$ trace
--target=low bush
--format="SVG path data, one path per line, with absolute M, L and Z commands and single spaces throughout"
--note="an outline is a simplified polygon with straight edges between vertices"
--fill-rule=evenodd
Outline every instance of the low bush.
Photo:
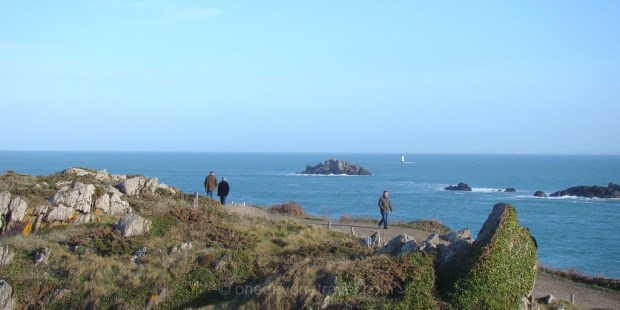
M 284 214 L 295 216 L 302 217 L 307 215 L 305 211 L 301 205 L 293 201 L 289 201 L 282 204 L 274 205 L 268 208 L 271 210 L 279 213 Z

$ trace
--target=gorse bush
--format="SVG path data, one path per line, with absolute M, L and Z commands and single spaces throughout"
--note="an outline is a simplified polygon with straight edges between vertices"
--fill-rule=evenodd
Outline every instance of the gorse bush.
M 271 210 L 279 213 L 284 214 L 301 217 L 303 216 L 307 216 L 306 212 L 305 211 L 301 205 L 293 201 L 289 201 L 282 204 L 274 205 L 268 208 Z

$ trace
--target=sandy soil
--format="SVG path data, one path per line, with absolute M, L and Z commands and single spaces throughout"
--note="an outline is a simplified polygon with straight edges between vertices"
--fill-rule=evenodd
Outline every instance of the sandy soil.
M 620 292 L 591 286 L 575 282 L 546 273 L 539 272 L 537 277 L 533 294 L 535 298 L 551 295 L 555 298 L 567 301 L 571 301 L 571 294 L 574 295 L 575 305 L 581 308 L 588 309 L 592 308 L 601 309 L 620 309 Z M 365 238 L 378 231 L 381 236 L 382 243 L 385 243 L 398 235 L 404 233 L 414 237 L 418 241 L 425 240 L 432 232 L 394 226 L 392 226 L 387 229 L 379 228 L 372 224 L 362 223 L 352 223 L 333 221 L 329 222 L 321 219 L 307 219 L 295 218 L 299 221 L 327 228 L 345 233 L 353 233 L 361 238 Z M 258 216 L 274 220 L 281 220 L 290 219 L 290 217 L 272 213 L 255 207 L 238 205 L 230 206 L 224 206 L 228 210 L 243 216 L 254 217 Z

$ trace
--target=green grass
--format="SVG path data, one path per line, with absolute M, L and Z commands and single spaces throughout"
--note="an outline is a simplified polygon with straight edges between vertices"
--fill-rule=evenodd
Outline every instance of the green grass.
M 510 241 L 509 236 L 516 232 L 520 243 L 524 237 L 516 224 L 516 214 L 508 219 L 508 231 L 492 243 L 500 245 L 479 250 L 487 263 L 473 266 L 472 273 L 463 272 L 453 282 L 456 288 L 448 295 L 441 295 L 435 285 L 434 256 L 420 253 L 399 258 L 384 255 L 374 256 L 374 250 L 364 245 L 354 236 L 304 224 L 294 217 L 279 219 L 243 217 L 227 212 L 211 199 L 200 196 L 197 209 L 193 207 L 194 195 L 159 191 L 147 197 L 124 197 L 136 213 L 152 221 L 150 233 L 126 239 L 113 229 L 119 217 L 100 215 L 97 222 L 81 225 L 47 226 L 28 236 L 3 237 L 0 245 L 8 244 L 16 254 L 13 263 L 0 268 L 0 278 L 4 279 L 14 288 L 19 308 L 91 308 L 140 309 L 161 289 L 167 289 L 167 294 L 158 308 L 268 308 L 272 309 L 319 308 L 326 297 L 319 287 L 321 282 L 333 275 L 338 276 L 337 289 L 331 296 L 330 309 L 434 309 L 445 306 L 448 296 L 454 307 L 463 307 L 506 305 L 504 298 L 497 302 L 471 303 L 469 296 L 475 292 L 485 295 L 481 281 L 491 279 L 500 283 L 507 282 L 510 286 L 500 286 L 500 295 L 513 290 L 521 295 L 522 287 L 505 279 L 505 273 L 514 275 L 503 249 Z M 53 186 L 60 181 L 91 183 L 97 186 L 96 195 L 101 195 L 107 184 L 92 177 L 64 176 L 60 173 L 39 177 L 10 174 L 0 176 L 0 190 L 6 190 L 27 200 L 30 208 L 40 203 L 46 203 L 55 191 Z M 398 225 L 429 231 L 446 232 L 447 228 L 440 223 L 422 220 Z M 34 252 L 45 247 L 51 249 L 50 264 L 33 267 Z M 221 289 L 234 290 L 255 287 L 265 289 L 270 294 L 223 294 Z M 148 248 L 139 265 L 130 261 L 131 254 L 143 247 Z M 194 249 L 172 254 L 171 249 L 183 242 L 191 242 Z M 518 250 L 528 255 L 517 257 L 531 264 L 531 249 L 527 247 Z M 515 278 L 528 284 L 531 274 L 516 274 Z M 213 262 L 225 256 L 229 260 L 218 269 Z M 356 217 L 355 221 L 376 221 Z M 57 295 L 63 290 L 70 290 L 69 294 Z

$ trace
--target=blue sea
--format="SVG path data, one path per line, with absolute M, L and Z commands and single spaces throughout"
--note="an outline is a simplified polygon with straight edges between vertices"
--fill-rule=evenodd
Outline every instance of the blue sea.
M 229 202 L 263 205 L 271 205 L 291 200 L 299 203 L 312 215 L 337 218 L 344 214 L 379 218 L 377 202 L 383 190 L 388 190 L 395 210 L 391 219 L 402 221 L 421 219 L 437 219 L 454 230 L 470 228 L 475 236 L 494 205 L 499 202 L 511 203 L 517 210 L 520 223 L 531 230 L 532 235 L 537 239 L 541 264 L 556 268 L 573 268 L 591 275 L 620 278 L 620 199 L 589 199 L 573 197 L 555 198 L 536 198 L 532 196 L 535 191 L 541 190 L 548 194 L 577 185 L 606 185 L 610 182 L 620 183 L 620 156 L 488 155 L 452 155 L 406 154 L 406 163 L 400 163 L 400 154 L 246 153 L 163 153 L 119 152 L 35 152 L 1 151 L 0 156 L 0 171 L 13 170 L 20 173 L 45 175 L 61 171 L 68 167 L 84 167 L 107 170 L 111 174 L 142 174 L 190 193 L 197 192 L 204 194 L 203 183 L 205 175 L 212 169 L 218 177 L 226 176 L 231 186 Z M 311 176 L 298 174 L 308 165 L 315 165 L 329 158 L 334 158 L 361 165 L 372 172 L 373 176 Z M 450 192 L 442 188 L 464 181 L 473 188 L 473 192 Z M 516 193 L 497 192 L 508 187 L 516 188 Z

